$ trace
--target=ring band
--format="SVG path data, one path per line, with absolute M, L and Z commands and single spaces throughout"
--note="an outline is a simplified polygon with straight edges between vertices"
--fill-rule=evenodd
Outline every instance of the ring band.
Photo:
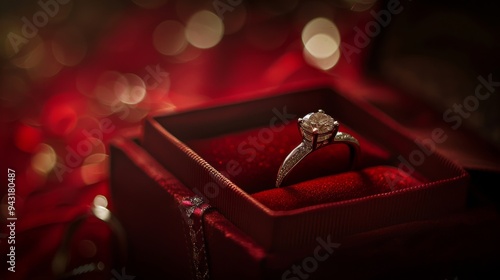
M 315 113 L 310 113 L 302 118 L 299 118 L 298 123 L 299 130 L 302 136 L 302 142 L 290 152 L 281 165 L 278 172 L 275 186 L 279 188 L 284 179 L 298 163 L 313 151 L 331 144 L 346 144 L 350 149 L 351 159 L 351 168 L 354 168 L 357 162 L 357 157 L 359 153 L 359 141 L 349 134 L 338 131 L 339 127 L 339 123 L 330 116 L 326 114 L 322 109 Z

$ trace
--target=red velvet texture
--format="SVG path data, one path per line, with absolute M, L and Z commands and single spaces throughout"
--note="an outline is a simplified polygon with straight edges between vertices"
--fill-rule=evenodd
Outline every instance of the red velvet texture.
M 347 146 L 343 144 L 329 145 L 310 154 L 292 170 L 288 177 L 284 180 L 283 187 L 275 189 L 274 184 L 279 166 L 290 151 L 300 143 L 301 139 L 296 122 L 291 122 L 278 129 L 272 130 L 268 128 L 256 128 L 206 139 L 192 140 L 186 144 L 196 152 L 219 171 L 267 207 L 273 210 L 291 210 L 319 204 L 352 199 L 411 187 L 419 185 L 423 182 L 396 168 L 387 165 L 387 160 L 390 155 L 388 151 L 382 149 L 346 127 L 341 127 L 340 131 L 348 133 L 356 137 L 360 143 L 361 151 L 355 170 L 349 170 L 350 158 L 350 152 Z

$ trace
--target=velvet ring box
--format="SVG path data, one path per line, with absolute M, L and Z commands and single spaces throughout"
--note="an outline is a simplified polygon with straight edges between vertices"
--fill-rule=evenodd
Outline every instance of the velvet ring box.
M 465 210 L 469 176 L 463 169 L 434 151 L 425 143 L 418 143 L 403 133 L 402 129 L 371 106 L 339 94 L 326 84 L 300 86 L 295 85 L 249 100 L 231 102 L 152 117 L 145 122 L 144 129 L 135 142 L 125 138 L 115 140 L 111 150 L 111 186 L 116 213 L 128 231 L 133 266 L 147 277 L 170 276 L 176 279 L 230 279 L 236 275 L 242 279 L 298 279 L 291 268 L 307 258 L 320 244 L 326 250 L 341 244 L 341 249 L 307 279 L 324 279 L 336 271 L 336 277 L 351 279 L 371 277 L 374 272 L 388 271 L 399 273 L 394 264 L 405 256 L 420 260 L 412 265 L 436 261 L 428 255 L 438 247 L 454 256 L 463 257 L 457 250 L 443 248 L 458 246 L 438 240 L 447 240 L 446 234 L 455 231 L 457 221 L 448 217 Z M 355 170 L 349 170 L 349 149 L 342 145 L 331 145 L 315 152 L 302 161 L 280 188 L 273 187 L 277 170 L 283 159 L 301 140 L 297 126 L 297 118 L 322 108 L 341 123 L 340 130 L 351 134 L 359 140 L 362 152 Z M 391 254 L 382 253 L 405 243 L 410 243 L 417 237 L 428 251 Z M 441 221 L 441 231 L 429 237 L 422 236 L 429 230 L 427 221 Z M 189 197 L 203 198 L 202 202 L 192 209 L 184 204 Z M 364 271 L 340 270 L 355 265 L 375 266 Z M 185 219 L 181 213 L 188 207 L 196 219 Z M 372 258 L 374 250 L 380 252 L 376 260 Z
M 329 88 L 316 85 L 306 90 L 297 90 L 251 100 L 181 112 L 151 118 L 144 124 L 143 147 L 163 166 L 194 192 L 202 197 L 230 221 L 269 251 L 280 252 L 310 248 L 315 244 L 317 236 L 329 236 L 333 239 L 365 231 L 415 220 L 434 218 L 455 212 L 465 207 L 468 177 L 465 171 L 437 153 L 427 153 L 425 144 L 418 144 L 403 134 L 393 121 L 378 115 L 374 109 L 361 102 L 351 100 Z M 274 188 L 274 183 L 279 166 L 286 156 L 301 140 L 297 127 L 297 118 L 319 109 L 329 113 L 342 124 L 340 130 L 350 133 L 360 141 L 361 153 L 356 170 L 349 172 L 349 150 L 341 145 L 331 145 L 313 153 L 297 166 L 282 188 Z

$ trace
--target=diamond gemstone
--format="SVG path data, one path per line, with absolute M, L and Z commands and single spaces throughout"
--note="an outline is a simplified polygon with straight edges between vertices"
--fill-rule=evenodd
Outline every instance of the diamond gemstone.
M 313 137 L 313 130 L 317 128 L 318 138 L 318 143 L 326 140 L 330 137 L 330 133 L 333 131 L 335 124 L 335 120 L 330 116 L 321 111 L 313 113 L 310 113 L 303 117 L 300 125 L 303 131 L 303 135 L 307 140 L 312 141 Z

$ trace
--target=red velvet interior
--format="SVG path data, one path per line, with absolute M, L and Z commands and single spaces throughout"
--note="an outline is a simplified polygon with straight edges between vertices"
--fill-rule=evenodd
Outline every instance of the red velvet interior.
M 283 188 L 273 188 L 256 193 L 252 195 L 257 200 L 272 210 L 280 211 L 291 210 L 325 203 L 336 202 L 378 194 L 406 188 L 421 184 L 422 182 L 404 173 L 393 167 L 387 166 L 376 166 L 359 170 L 326 176 L 307 181 L 302 182 Z M 397 183 L 393 185 L 389 183 L 393 181 Z M 394 180 L 387 180 L 388 177 Z M 397 180 L 393 179 L 397 176 Z
M 312 153 L 301 162 L 295 168 L 283 182 L 283 187 L 278 189 L 274 187 L 277 171 L 283 160 L 292 149 L 300 143 L 301 139 L 296 122 L 291 122 L 283 127 L 279 127 L 272 130 L 268 127 L 256 128 L 206 139 L 201 139 L 188 141 L 187 145 L 241 188 L 256 198 L 271 209 L 280 210 L 289 210 L 321 203 L 332 202 L 361 197 L 374 194 L 387 192 L 393 189 L 400 189 L 418 185 L 422 182 L 395 168 L 387 166 L 391 155 L 388 151 L 346 127 L 341 126 L 339 130 L 355 136 L 360 143 L 361 151 L 356 170 L 349 171 L 350 152 L 348 147 L 342 144 L 330 145 Z M 397 176 L 396 185 L 390 187 L 387 178 Z

